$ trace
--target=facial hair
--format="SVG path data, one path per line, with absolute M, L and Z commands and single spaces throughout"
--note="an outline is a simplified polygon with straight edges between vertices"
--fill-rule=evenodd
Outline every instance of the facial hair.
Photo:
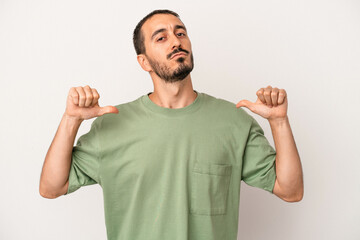
M 179 64 L 179 65 L 172 73 L 168 66 L 164 64 L 160 64 L 158 61 L 154 60 L 147 56 L 149 63 L 153 70 L 157 75 L 159 77 L 168 83 L 171 83 L 185 79 L 193 69 L 194 65 L 193 55 L 191 52 L 190 56 L 191 60 L 189 66 L 184 63 L 185 59 L 184 57 L 180 57 L 176 60 Z M 174 54 L 177 52 L 173 53 Z

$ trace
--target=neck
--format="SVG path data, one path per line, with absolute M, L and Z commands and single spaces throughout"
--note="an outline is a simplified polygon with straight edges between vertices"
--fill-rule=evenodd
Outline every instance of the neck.
M 154 91 L 148 97 L 156 104 L 162 107 L 175 109 L 177 108 L 181 108 L 185 107 L 190 104 L 196 99 L 197 95 L 194 91 L 193 88 L 190 73 L 186 78 L 180 81 L 175 82 L 171 83 L 166 82 L 162 79 L 154 77 L 152 78 L 154 85 Z

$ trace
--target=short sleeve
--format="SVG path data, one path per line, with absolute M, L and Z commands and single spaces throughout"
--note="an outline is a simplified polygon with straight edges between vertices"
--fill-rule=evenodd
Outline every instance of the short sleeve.
M 72 154 L 72 160 L 69 175 L 69 184 L 68 189 L 66 195 L 75 191 L 79 189 L 80 187 L 94 184 L 99 183 L 99 176 L 100 160 L 98 136 L 98 121 L 95 120 L 91 125 L 91 128 L 89 132 L 79 137 L 77 144 L 73 147 Z
M 264 131 L 263 130 L 255 119 L 251 116 L 252 120 L 248 137 L 243 157 L 242 180 L 247 184 L 254 187 L 260 188 L 272 193 L 275 182 L 276 176 L 275 160 L 276 156 L 276 152 L 274 148 L 270 145 L 267 139 L 264 135 Z

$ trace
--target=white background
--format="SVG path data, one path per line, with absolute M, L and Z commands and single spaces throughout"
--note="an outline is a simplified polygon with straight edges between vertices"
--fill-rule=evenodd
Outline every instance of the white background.
M 195 67 L 192 76 L 194 89 L 236 103 L 243 99 L 255 102 L 257 89 L 270 85 L 287 90 L 289 104 L 288 115 L 304 170 L 305 196 L 299 203 L 288 203 L 262 190 L 242 184 L 239 226 L 239 239 L 249 240 L 360 239 L 360 208 L 359 151 L 360 96 L 360 2 L 344 0 L 311 0 L 295 1 L 291 0 L 191 1 L 108 1 L 0 0 L 0 56 L 1 104 L 0 145 L 1 149 L 0 166 L 0 239 L 8 240 L 31 239 L 43 240 L 54 239 L 106 239 L 101 186 L 96 185 L 85 187 L 68 196 L 63 196 L 53 200 L 42 198 L 38 193 L 39 180 L 43 161 L 65 109 L 66 97 L 70 87 L 89 85 L 100 91 L 100 105 L 114 105 L 130 101 L 153 90 L 152 82 L 148 74 L 138 65 L 132 42 L 132 32 L 139 20 L 154 9 L 170 9 L 177 12 L 188 29 L 194 52 Z M 270 142 L 274 147 L 270 126 L 266 120 L 245 109 L 258 120 Z M 91 119 L 81 126 L 77 138 L 89 130 Z

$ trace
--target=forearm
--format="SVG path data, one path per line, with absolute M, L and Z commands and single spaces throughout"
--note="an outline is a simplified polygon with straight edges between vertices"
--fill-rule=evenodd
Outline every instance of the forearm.
M 50 146 L 45 158 L 41 175 L 40 182 L 40 188 L 39 190 L 41 195 L 48 198 L 53 198 L 66 193 L 65 188 L 68 178 L 71 164 L 72 152 L 75 139 L 76 135 L 81 124 L 82 120 L 77 120 L 64 114 L 62 118 L 54 138 Z
M 274 194 L 281 194 L 284 198 L 293 199 L 301 199 L 303 194 L 303 176 L 301 163 L 299 154 L 297 150 L 295 142 L 291 129 L 288 117 L 284 119 L 279 120 L 269 120 L 275 145 L 276 151 L 276 168 L 277 182 L 275 185 L 280 189 L 274 189 Z

